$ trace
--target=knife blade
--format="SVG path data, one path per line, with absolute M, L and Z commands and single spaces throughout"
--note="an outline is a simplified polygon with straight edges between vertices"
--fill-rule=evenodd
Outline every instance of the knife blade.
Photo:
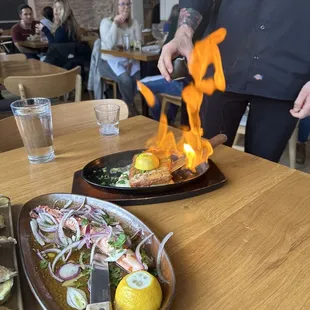
M 91 283 L 90 288 L 90 303 L 85 310 L 112 310 L 111 295 L 110 288 L 110 284 L 109 267 L 108 262 L 100 261 L 100 262 L 94 259 L 92 265 L 92 269 L 90 283 Z

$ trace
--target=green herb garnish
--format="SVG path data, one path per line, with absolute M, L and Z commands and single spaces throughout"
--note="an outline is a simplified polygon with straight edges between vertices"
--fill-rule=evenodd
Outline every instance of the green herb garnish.
M 85 268 L 81 273 L 82 276 L 89 276 L 91 273 L 91 268 Z
M 45 259 L 44 259 L 40 261 L 40 268 L 42 269 L 46 269 L 48 266 L 49 262 Z
M 110 281 L 111 285 L 115 287 L 116 288 L 120 282 L 122 278 L 122 271 L 119 267 L 115 266 L 110 266 L 109 270 L 110 274 Z
M 103 218 L 107 224 L 108 225 L 110 225 L 116 221 L 115 218 L 111 217 L 107 214 L 102 215 Z
M 125 243 L 127 238 L 126 239 L 126 235 L 122 232 L 121 232 L 115 241 L 110 241 L 107 243 L 116 249 L 122 249 L 124 244 Z
M 88 219 L 83 218 L 81 222 L 82 227 L 83 226 L 85 226 L 89 223 Z
M 156 268 L 154 269 L 150 269 L 147 271 L 155 277 L 159 277 L 158 276 Z
M 74 284 L 76 287 L 77 288 L 83 287 L 87 286 L 87 282 L 81 282 L 77 280 L 77 281 L 74 282 Z

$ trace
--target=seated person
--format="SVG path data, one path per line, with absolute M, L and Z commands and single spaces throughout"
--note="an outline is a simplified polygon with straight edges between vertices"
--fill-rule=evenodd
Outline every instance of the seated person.
M 43 9 L 43 14 L 44 18 L 40 21 L 42 25 L 46 26 L 51 32 L 54 24 L 53 23 L 54 18 L 53 9 L 53 8 L 49 6 L 48 6 Z
M 36 34 L 36 30 L 35 26 L 37 22 L 35 21 L 34 20 L 33 15 L 33 11 L 31 7 L 25 4 L 21 4 L 23 5 L 20 5 L 18 10 L 21 21 L 12 27 L 12 39 L 14 44 L 19 51 L 27 56 L 27 58 L 34 58 L 38 59 L 37 55 L 40 51 L 33 49 L 24 47 L 19 43 L 25 41 L 26 41 L 29 36 L 31 35 L 35 35 Z
M 159 121 L 161 112 L 161 103 L 159 99 L 156 95 L 162 93 L 174 96 L 181 96 L 182 91 L 184 85 L 183 80 L 174 80 L 170 82 L 166 81 L 162 76 L 157 76 L 153 77 L 147 78 L 141 80 L 155 95 L 156 99 L 155 106 L 150 109 L 152 115 L 155 120 Z M 167 38 L 165 44 L 172 39 L 177 28 L 178 18 L 178 5 L 174 5 L 171 10 L 170 16 L 168 21 L 169 29 L 169 33 Z M 168 108 L 167 113 L 168 122 L 171 126 L 174 122 L 179 107 L 173 104 L 168 104 Z M 167 24 L 165 27 L 167 28 Z
M 119 45 L 123 45 L 123 36 L 126 32 L 130 37 L 130 42 L 134 41 L 141 40 L 141 34 L 139 25 L 137 20 L 136 20 L 131 17 L 131 0 L 113 0 L 112 16 L 111 17 L 103 19 L 100 26 L 101 44 L 101 49 L 112 49 Z M 131 117 L 132 116 L 139 114 L 134 104 L 134 98 L 136 91 L 136 80 L 139 79 L 140 73 L 140 65 L 138 61 L 132 60 L 122 57 L 117 57 L 106 54 L 101 54 L 100 72 L 100 76 L 109 78 L 117 82 L 122 98 L 128 106 Z
M 169 18 L 166 23 L 165 21 L 164 27 L 163 29 L 164 33 L 169 33 L 170 31 L 170 27 L 175 20 L 176 19 L 178 18 L 179 14 L 179 6 L 180 5 L 176 4 L 172 7 Z
M 75 18 L 72 10 L 70 7 L 68 0 L 55 0 L 53 8 L 54 17 L 54 21 L 55 27 L 52 27 L 52 31 L 47 27 L 42 24 L 39 24 L 36 26 L 38 30 L 43 32 L 47 38 L 49 43 L 68 43 L 73 42 L 80 41 L 79 27 Z

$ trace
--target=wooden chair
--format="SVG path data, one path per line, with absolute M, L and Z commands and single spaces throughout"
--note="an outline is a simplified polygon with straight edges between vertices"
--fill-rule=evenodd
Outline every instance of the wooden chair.
M 181 107 L 182 102 L 182 98 L 179 96 L 174 96 L 163 93 L 159 94 L 162 99 L 161 113 L 166 113 L 167 105 L 169 103 L 175 104 L 176 105 L 180 107 Z
M 114 80 L 104 77 L 100 78 L 102 79 L 102 82 L 108 85 L 111 85 L 113 89 L 113 99 L 117 99 L 117 82 L 114 81 Z
M 105 99 L 101 100 L 83 101 L 80 102 L 68 103 L 52 106 L 52 116 L 54 137 L 60 136 L 88 128 L 96 128 L 97 126 L 94 108 L 96 105 L 104 103 L 108 104 L 111 103 L 117 103 L 120 107 L 120 120 L 127 119 L 129 114 L 127 105 L 124 101 L 116 99 Z M 14 116 L 12 116 L 7 118 L 0 120 L 0 152 L 4 152 L 24 146 L 18 130 Z
M 1 52 L 0 57 L 0 62 L 11 61 L 26 61 L 27 59 L 25 55 L 23 54 L 2 54 Z
M 49 75 L 37 76 L 15 76 L 9 77 L 5 79 L 4 84 L 7 90 L 13 94 L 18 95 L 23 99 L 37 97 L 54 98 L 62 96 L 70 92 L 75 89 L 75 102 L 81 101 L 81 83 L 80 67 L 77 67 L 69 71 Z

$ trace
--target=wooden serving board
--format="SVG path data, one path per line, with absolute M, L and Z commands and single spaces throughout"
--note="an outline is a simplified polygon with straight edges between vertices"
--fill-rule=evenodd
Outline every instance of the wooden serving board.
M 190 183 L 184 184 L 184 187 L 159 193 L 146 193 L 134 194 L 119 190 L 109 190 L 94 186 L 86 182 L 82 176 L 82 170 L 76 171 L 74 175 L 72 187 L 72 193 L 93 197 L 112 202 L 121 206 L 142 205 L 160 203 L 179 200 L 207 193 L 217 189 L 223 185 L 227 180 L 226 178 L 212 160 L 208 160 L 209 168 L 207 172 L 199 178 Z

